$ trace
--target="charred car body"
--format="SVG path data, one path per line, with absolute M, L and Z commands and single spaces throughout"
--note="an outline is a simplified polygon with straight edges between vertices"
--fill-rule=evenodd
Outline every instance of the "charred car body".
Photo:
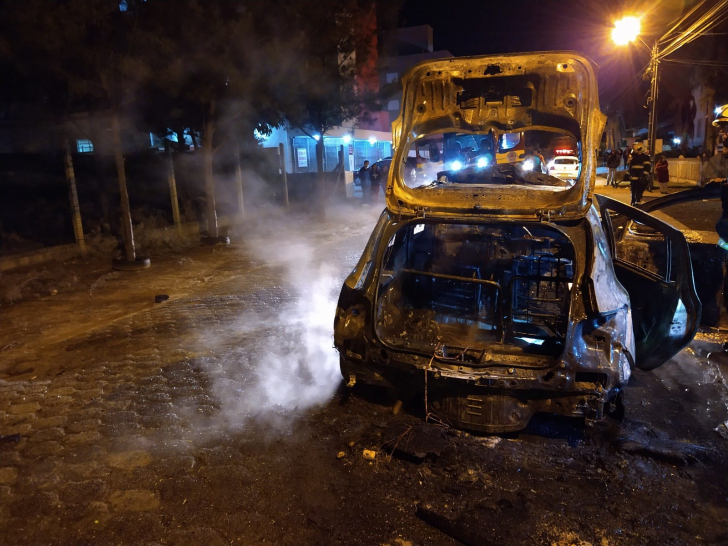
M 356 267 L 343 284 L 334 325 L 334 338 L 345 383 L 380 385 L 407 394 L 422 394 L 427 412 L 455 426 L 487 433 L 522 429 L 537 411 L 598 420 L 617 402 L 634 366 L 650 369 L 662 364 L 688 343 L 696 331 L 701 306 L 694 289 L 688 248 L 681 233 L 646 213 L 595 194 L 595 154 L 580 151 L 597 149 L 605 118 L 599 111 L 595 76 L 590 61 L 575 52 L 558 52 L 434 61 L 418 64 L 403 77 L 402 113 L 393 126 L 395 151 L 386 187 L 387 205 Z M 645 269 L 618 254 L 612 224 L 625 216 L 649 226 L 664 237 L 660 272 Z M 582 169 L 573 184 L 525 167 L 532 149 L 547 149 L 549 141 L 565 137 L 577 141 Z M 507 162 L 479 160 L 476 148 L 496 150 L 511 145 L 525 152 L 509 154 Z M 415 156 L 425 175 L 414 180 L 404 172 L 411 156 Z

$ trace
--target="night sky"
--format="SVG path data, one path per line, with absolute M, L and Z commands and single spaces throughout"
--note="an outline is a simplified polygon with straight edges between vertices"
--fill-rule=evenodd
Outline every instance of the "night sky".
M 574 0 L 549 1 L 519 0 L 496 1 L 488 0 L 462 0 L 455 2 L 412 0 L 405 0 L 400 19 L 400 26 L 412 26 L 428 24 L 434 28 L 434 46 L 436 50 L 446 49 L 456 56 L 554 50 L 575 50 L 588 55 L 598 66 L 601 109 L 609 114 L 620 111 L 629 118 L 645 117 L 644 98 L 650 83 L 642 80 L 641 75 L 649 60 L 649 50 L 642 45 L 614 46 L 610 37 L 613 21 L 625 15 L 643 14 L 643 39 L 649 44 L 666 31 L 670 24 L 695 2 L 677 0 L 645 2 Z M 680 73 L 671 77 L 680 78 Z

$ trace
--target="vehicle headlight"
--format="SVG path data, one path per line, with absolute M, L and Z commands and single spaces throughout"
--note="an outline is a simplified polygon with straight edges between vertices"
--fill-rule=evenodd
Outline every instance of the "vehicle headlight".
M 534 161 L 530 159 L 523 162 L 522 169 L 526 171 L 532 171 L 534 167 Z
M 456 171 L 460 170 L 463 166 L 461 162 L 458 160 L 456 160 L 451 163 L 451 170 Z
M 482 157 L 477 160 L 477 167 L 479 168 L 483 168 L 487 166 L 488 162 L 487 158 L 483 157 Z

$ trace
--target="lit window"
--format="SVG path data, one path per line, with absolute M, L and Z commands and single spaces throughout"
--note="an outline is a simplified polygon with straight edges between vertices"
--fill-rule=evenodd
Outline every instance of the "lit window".
M 395 82 L 398 78 L 398 73 L 394 72 L 396 73 L 387 73 L 386 75 L 386 79 L 387 83 L 391 83 Z
M 390 100 L 388 103 L 387 109 L 390 110 L 399 110 L 400 106 L 399 99 L 394 99 L 396 100 Z
M 77 145 L 77 149 L 78 153 L 93 153 L 93 145 L 91 140 L 85 139 L 77 139 L 76 141 Z

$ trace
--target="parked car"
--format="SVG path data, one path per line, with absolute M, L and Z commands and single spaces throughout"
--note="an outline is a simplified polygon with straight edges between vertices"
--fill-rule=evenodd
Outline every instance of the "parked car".
M 502 139 L 504 134 L 519 133 L 530 143 L 548 142 L 555 136 L 569 137 L 580 143 L 579 150 L 597 149 L 606 117 L 599 110 L 596 80 L 591 62 L 574 51 L 428 61 L 417 65 L 403 77 L 402 115 L 393 124 L 395 150 L 387 186 L 387 207 L 381 215 L 359 261 L 342 286 L 334 322 L 334 343 L 340 354 L 342 376 L 349 387 L 362 383 L 389 388 L 402 400 L 420 397 L 428 414 L 457 427 L 484 432 L 514 431 L 525 427 L 535 412 L 562 414 L 592 423 L 620 407 L 621 393 L 634 368 L 652 369 L 666 362 L 692 339 L 698 327 L 700 303 L 695 290 L 689 250 L 684 234 L 654 216 L 604 196 L 594 196 L 597 157 L 592 152 L 578 158 L 582 166 L 573 184 L 557 177 L 523 168 L 517 154 L 506 163 L 454 165 L 442 143 L 452 134 Z M 619 250 L 614 226 L 623 226 L 633 220 L 661 235 L 662 244 L 646 249 L 656 267 Z M 443 154 L 441 163 L 425 163 L 415 184 L 407 176 L 409 152 L 422 141 Z
M 548 163 L 547 170 L 548 174 L 565 180 L 574 180 L 578 177 L 580 166 L 579 158 L 574 156 L 557 156 Z

